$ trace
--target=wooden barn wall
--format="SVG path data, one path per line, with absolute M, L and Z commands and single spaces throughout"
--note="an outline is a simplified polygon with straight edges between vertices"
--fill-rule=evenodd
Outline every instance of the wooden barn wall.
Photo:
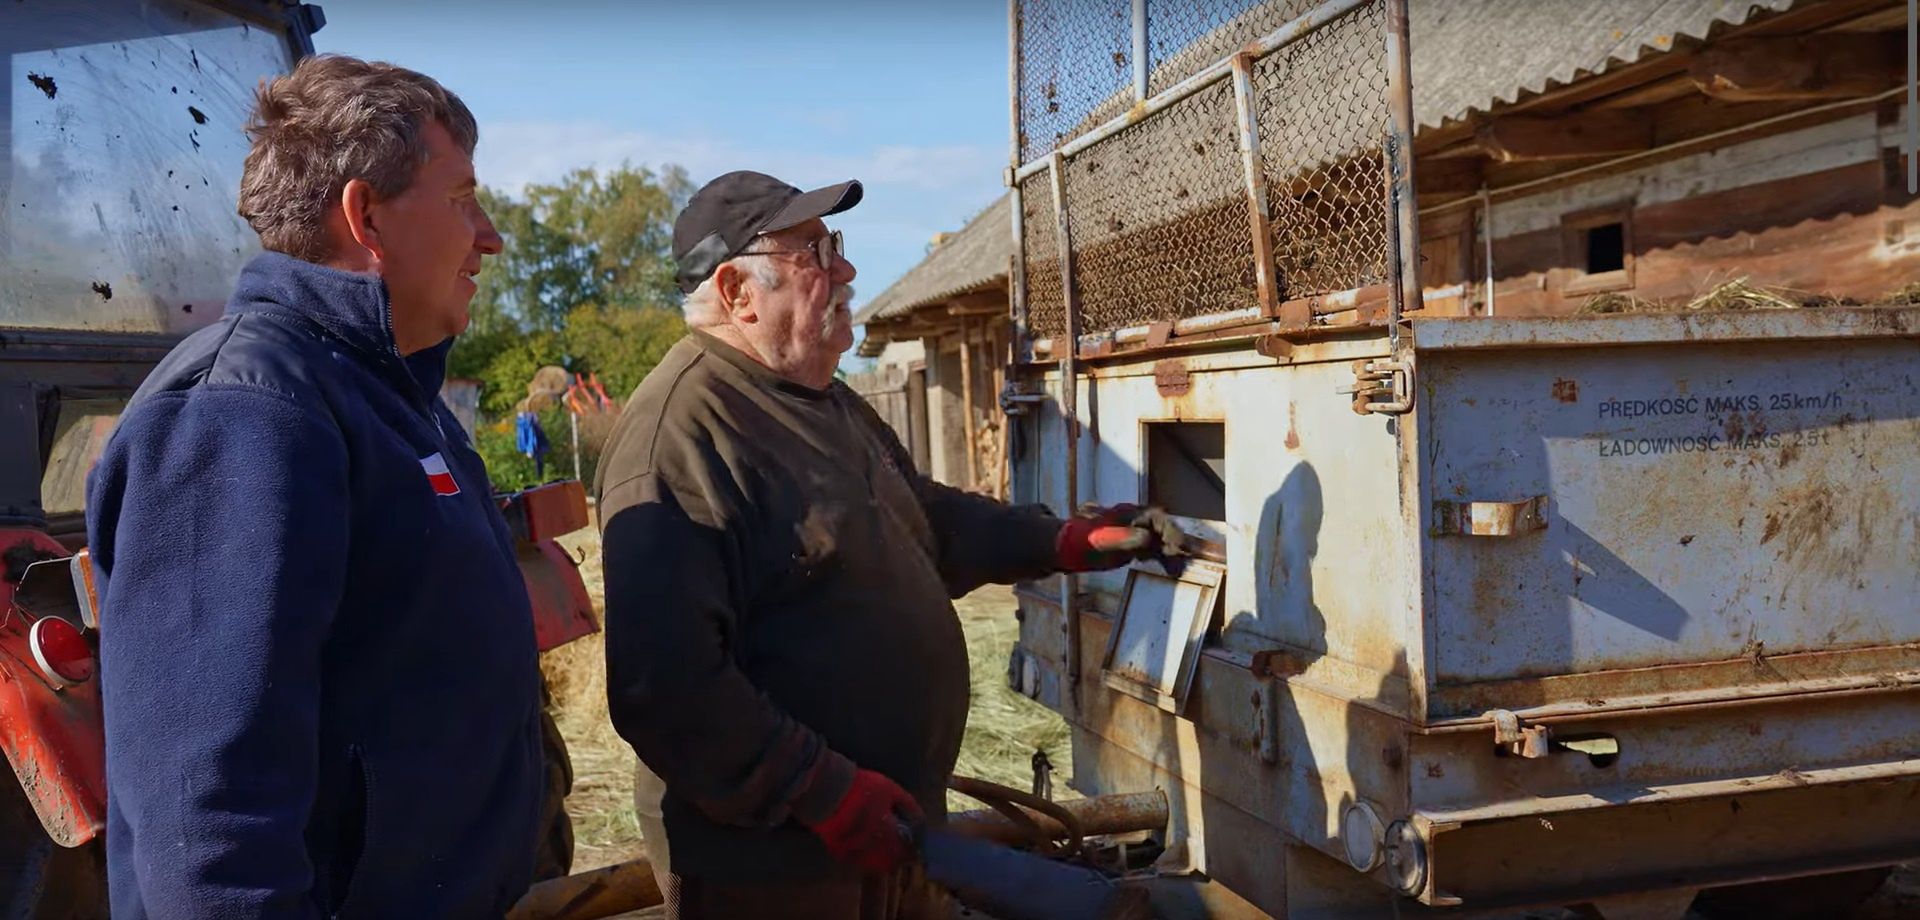
M 1615 286 L 1616 292 L 1645 300 L 1685 301 L 1730 280 L 1870 302 L 1920 277 L 1920 206 L 1906 194 L 1898 151 L 1898 125 L 1869 112 L 1790 132 L 1729 145 L 1513 200 L 1495 202 L 1491 215 L 1496 313 L 1503 316 L 1576 313 L 1599 292 L 1580 288 L 1584 255 L 1579 235 L 1566 226 L 1568 216 L 1615 207 L 1625 208 L 1632 264 L 1630 285 Z M 1485 312 L 1485 216 L 1476 205 L 1422 216 L 1423 283 L 1437 293 L 1459 284 L 1459 297 L 1430 297 L 1429 308 L 1446 312 Z

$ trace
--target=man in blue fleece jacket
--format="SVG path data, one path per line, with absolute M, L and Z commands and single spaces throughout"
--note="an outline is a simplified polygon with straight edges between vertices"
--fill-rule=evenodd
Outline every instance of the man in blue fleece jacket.
M 316 57 L 259 91 L 239 207 L 269 250 L 245 268 L 222 320 L 182 341 L 139 389 L 91 478 L 89 534 L 105 584 L 100 676 L 106 717 L 109 879 L 114 917 L 500 917 L 530 883 L 541 802 L 540 685 L 529 604 L 482 463 L 437 395 L 451 338 L 463 329 L 482 256 L 499 252 L 501 240 L 474 197 L 475 121 L 460 100 L 425 75 L 344 57 Z

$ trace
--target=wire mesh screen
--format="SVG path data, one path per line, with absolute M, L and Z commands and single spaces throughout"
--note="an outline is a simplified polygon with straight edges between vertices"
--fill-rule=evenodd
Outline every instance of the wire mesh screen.
M 1149 67 L 1149 95 L 1157 93 L 1233 53 L 1312 10 L 1321 0 L 1147 0 L 1146 8 Z
M 1075 255 L 1074 269 L 1086 331 L 1107 330 L 1258 306 L 1252 239 L 1232 83 L 1220 81 L 1068 159 L 1065 193 Z
M 1020 159 L 1024 162 L 1039 158 L 1071 138 L 1126 111 L 1133 101 L 1131 0 L 1019 0 Z
M 1281 298 L 1297 299 L 1387 282 L 1387 210 L 1382 139 L 1388 123 L 1388 80 L 1383 40 L 1386 24 L 1384 0 L 1375 0 L 1255 62 L 1251 81 L 1260 152 L 1272 217 L 1270 228 Z
M 1269 204 L 1266 239 L 1258 239 L 1249 196 L 1233 78 L 1225 73 L 1204 85 L 1173 86 L 1319 8 L 1319 0 L 1147 0 L 1151 111 L 1116 128 L 1105 128 L 1107 108 L 1130 97 L 1126 68 L 1130 2 L 1105 0 L 1020 0 L 1023 119 L 1023 160 L 1036 160 L 1066 140 L 1086 135 L 1083 148 L 1064 159 L 1064 206 L 1073 248 L 1071 277 L 1061 277 L 1051 180 L 1044 169 L 1022 181 L 1029 332 L 1042 339 L 1064 333 L 1069 290 L 1081 311 L 1080 331 L 1094 333 L 1263 306 L 1255 262 L 1270 248 L 1278 296 L 1285 301 L 1373 287 L 1389 281 L 1388 212 L 1383 144 L 1390 122 L 1386 0 L 1363 2 L 1251 63 L 1246 102 L 1257 129 L 1257 159 Z
M 1040 339 L 1064 334 L 1066 330 L 1065 300 L 1059 256 L 1057 217 L 1049 172 L 1043 170 L 1020 182 L 1020 199 L 1022 211 L 1022 258 L 1026 282 L 1026 307 L 1030 334 Z

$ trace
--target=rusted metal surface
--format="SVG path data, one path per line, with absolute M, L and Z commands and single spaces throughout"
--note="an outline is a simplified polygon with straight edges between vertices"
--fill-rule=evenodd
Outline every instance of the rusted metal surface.
M 1271 212 L 1260 155 L 1259 129 L 1255 115 L 1251 76 L 1253 57 L 1244 53 L 1233 56 L 1232 62 L 1237 124 L 1243 162 L 1243 173 L 1249 205 L 1249 226 L 1254 246 L 1254 263 L 1259 301 L 1263 311 L 1271 315 L 1279 309 L 1280 299 L 1273 258 L 1270 224 Z M 1307 317 L 1282 317 L 1300 320 L 1299 325 L 1305 326 Z
M 1191 389 L 1191 379 L 1184 363 L 1176 359 L 1166 359 L 1156 363 L 1154 367 L 1154 381 L 1157 392 L 1164 397 L 1177 397 L 1186 395 Z
M 1415 814 L 1411 825 L 1421 830 L 1431 862 L 1421 900 L 1462 902 L 1479 906 L 1548 904 L 1671 888 L 1689 888 L 1891 864 L 1920 857 L 1920 837 L 1912 828 L 1906 803 L 1920 792 L 1920 762 L 1897 762 L 1701 782 L 1669 795 L 1666 787 L 1635 791 L 1613 802 L 1590 796 L 1575 802 L 1537 802 L 1522 815 L 1490 809 Z M 1494 851 L 1503 855 L 1498 862 L 1485 857 Z
M 1178 776 L 1204 801 L 1231 802 L 1236 814 L 1279 814 L 1286 839 L 1344 861 L 1337 819 L 1344 796 L 1369 802 L 1391 826 L 1414 815 L 1539 807 L 1606 814 L 1659 789 L 1695 785 L 1725 813 L 1732 780 L 1792 795 L 1797 772 L 1899 762 L 1920 746 L 1920 639 L 1829 649 L 1825 630 L 1867 630 L 1900 641 L 1916 570 L 1911 541 L 1881 541 L 1876 557 L 1858 559 L 1865 587 L 1805 568 L 1782 598 L 1828 597 L 1787 617 L 1744 604 L 1762 631 L 1731 637 L 1729 624 L 1680 641 L 1554 610 L 1551 585 L 1510 564 L 1483 571 L 1473 559 L 1535 553 L 1562 533 L 1570 505 L 1590 508 L 1576 523 L 1685 605 L 1688 617 L 1726 616 L 1723 594 L 1673 595 L 1672 584 L 1723 585 L 1751 561 L 1756 578 L 1777 577 L 1795 517 L 1781 513 L 1767 543 L 1766 503 L 1794 493 L 1780 471 L 1853 492 L 1902 487 L 1902 474 L 1857 477 L 1855 453 L 1893 471 L 1896 446 L 1920 440 L 1909 368 L 1913 342 L 1903 322 L 1849 317 L 1823 315 L 1619 319 L 1617 336 L 1527 319 L 1504 346 L 1493 331 L 1463 330 L 1440 341 L 1472 346 L 1419 351 L 1424 408 L 1411 450 L 1432 466 L 1408 463 L 1377 417 L 1353 416 L 1333 391 L 1352 359 L 1296 344 L 1287 364 L 1183 356 L 1185 390 L 1163 394 L 1166 370 L 1154 360 L 1096 364 L 1087 379 L 1102 438 L 1081 441 L 1083 497 L 1100 503 L 1134 499 L 1145 460 L 1126 432 L 1150 418 L 1226 419 L 1229 430 L 1227 521 L 1194 526 L 1221 546 L 1228 570 L 1218 640 L 1203 654 L 1184 719 L 1079 678 L 1085 694 L 1075 719 L 1081 788 L 1137 792 L 1144 777 Z M 1596 471 L 1597 442 L 1686 416 L 1661 415 L 1675 400 L 1779 378 L 1839 382 L 1845 398 L 1791 399 L 1758 411 L 1767 433 L 1827 431 L 1843 455 L 1824 461 L 1805 445 L 1781 467 L 1784 444 L 1732 465 L 1700 466 L 1672 476 L 1608 476 Z M 1110 632 L 1119 585 L 1096 574 L 1081 580 L 1078 655 L 1058 650 L 1068 626 L 1058 610 L 1023 600 L 1022 646 L 1050 651 L 1020 664 L 1037 699 L 1057 705 L 1071 684 L 1055 663 L 1099 654 Z M 1364 556 L 1324 551 L 1333 546 L 1395 547 L 1403 526 L 1394 481 L 1412 475 L 1431 524 L 1454 502 L 1471 531 L 1476 501 L 1511 510 L 1499 539 L 1413 534 L 1413 549 Z M 1742 557 L 1723 546 L 1709 566 L 1686 555 L 1725 540 L 1748 498 L 1682 499 L 1724 486 L 1765 497 L 1745 536 L 1766 552 Z M 1441 836 L 1432 859 L 1441 872 L 1471 871 L 1504 849 L 1464 847 Z M 1603 895 L 1637 883 L 1597 877 L 1555 887 L 1529 882 L 1528 899 Z M 1838 851 L 1817 841 L 1777 851 L 1799 872 L 1830 864 Z M 1716 883 L 1786 871 L 1751 861 L 1698 868 Z M 1513 903 L 1518 894 L 1485 886 L 1476 896 L 1434 887 L 1427 902 Z M 1897 534 L 1919 504 L 1890 494 L 1870 504 Z M 1432 599 L 1401 594 L 1403 565 L 1421 566 L 1438 588 Z M 1176 835 L 1216 833 L 1176 796 L 1170 818 Z M 1495 663 L 1485 678 L 1461 683 L 1444 668 L 1464 655 Z M 1507 756 L 1497 756 L 1494 708 L 1514 714 Z M 1404 880 L 1390 857 L 1364 881 L 1387 891 Z M 1817 628 L 1820 648 L 1801 648 L 1769 634 Z M 1466 605 L 1449 600 L 1449 579 L 1485 585 Z M 1619 637 L 1636 637 L 1644 665 L 1624 667 Z M 1202 845 L 1196 863 L 1212 872 L 1224 851 Z M 1833 516 L 1828 538 L 1860 525 L 1855 515 Z M 1617 497 L 1604 513 L 1592 507 L 1595 489 Z M 1687 394 L 1625 392 L 1674 386 L 1684 378 Z M 1429 321 L 1415 320 L 1412 341 L 1424 345 Z M 1551 462 L 1528 467 L 1536 441 Z M 1057 452 L 1031 469 L 1059 469 Z M 1719 657 L 1686 654 L 1720 643 Z M 1744 437 L 1756 428 L 1743 404 Z M 1236 878 L 1251 893 L 1264 881 Z M 1540 638 L 1542 625 L 1570 630 Z
M 1441 500 L 1435 502 L 1430 533 L 1436 536 L 1512 536 L 1545 528 L 1544 495 L 1510 502 L 1455 501 Z
M 62 847 L 81 846 L 98 836 L 104 828 L 106 790 L 103 726 L 97 680 L 60 687 L 41 672 L 29 647 L 28 634 L 39 614 L 16 602 L 13 582 L 0 580 L 0 713 L 0 747 L 49 838 Z M 50 558 L 65 557 L 64 547 L 36 530 L 0 530 L 0 549 L 13 556 L 33 552 Z
M 1427 352 L 1490 349 L 1564 348 L 1575 346 L 1605 346 L 1828 339 L 1909 338 L 1920 335 L 1920 308 L 1902 306 L 1725 312 L 1706 311 L 1561 317 L 1441 318 L 1416 320 L 1418 347 Z M 1557 386 L 1566 375 L 1552 377 Z
M 597 920 L 662 904 L 664 899 L 650 863 L 643 858 L 535 884 L 506 915 L 507 920 Z
M 1424 487 L 1436 503 L 1545 497 L 1543 528 L 1498 541 L 1431 538 L 1425 550 L 1434 577 L 1434 679 L 1441 686 L 1895 645 L 1920 642 L 1920 484 L 1903 470 L 1920 433 L 1920 383 L 1912 376 L 1917 336 L 1893 311 L 1882 324 L 1800 310 L 1787 322 L 1763 311 L 1707 321 L 1717 335 L 1695 343 L 1628 345 L 1587 339 L 1560 348 L 1538 335 L 1511 349 L 1421 353 L 1433 458 Z M 1629 332 L 1672 334 L 1686 325 L 1629 322 Z M 1795 329 L 1852 333 L 1852 338 L 1779 335 Z M 1570 403 L 1555 395 L 1577 380 L 1582 398 Z M 1597 699 L 1636 688 L 1589 686 Z
M 1537 319 L 1422 319 L 1414 203 L 1407 2 L 1349 3 L 1311 29 L 1194 71 L 1123 118 L 1068 140 L 1014 175 L 1070 167 L 1056 194 L 1058 259 L 1070 271 L 1089 183 L 1110 172 L 1083 169 L 1220 80 L 1232 79 L 1243 166 L 1236 189 L 1269 224 L 1274 292 L 1306 328 L 1285 328 L 1254 271 L 1255 311 L 1052 326 L 1045 342 L 1061 371 L 1057 412 L 1035 412 L 1036 447 L 1016 468 L 1016 493 L 1106 504 L 1145 498 L 1144 424 L 1168 420 L 1225 422 L 1224 520 L 1180 522 L 1217 548 L 1225 572 L 1184 707 L 1171 712 L 1108 686 L 1100 670 L 1126 602 L 1124 577 L 1095 572 L 1063 583 L 1057 603 L 1026 590 L 1009 683 L 1070 717 L 1077 788 L 1089 793 L 1168 791 L 1167 864 L 1201 870 L 1274 915 L 1376 916 L 1405 891 L 1429 907 L 1555 904 L 1880 864 L 1920 854 L 1920 836 L 1901 815 L 1920 775 L 1920 484 L 1910 468 L 1920 433 L 1920 387 L 1913 372 L 1920 308 L 1852 308 Z M 1331 100 L 1327 72 L 1377 89 L 1368 120 L 1311 117 Z M 1322 67 L 1362 36 L 1372 56 L 1348 69 Z M 1082 264 L 1065 291 L 1110 290 Z M 1340 131 L 1364 122 L 1369 142 L 1355 146 Z

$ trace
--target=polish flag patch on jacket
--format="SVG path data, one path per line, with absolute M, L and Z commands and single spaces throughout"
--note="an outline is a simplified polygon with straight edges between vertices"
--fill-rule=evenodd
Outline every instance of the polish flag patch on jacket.
M 441 496 L 451 496 L 460 494 L 460 489 L 446 462 L 440 453 L 436 452 L 419 460 L 436 495 Z

